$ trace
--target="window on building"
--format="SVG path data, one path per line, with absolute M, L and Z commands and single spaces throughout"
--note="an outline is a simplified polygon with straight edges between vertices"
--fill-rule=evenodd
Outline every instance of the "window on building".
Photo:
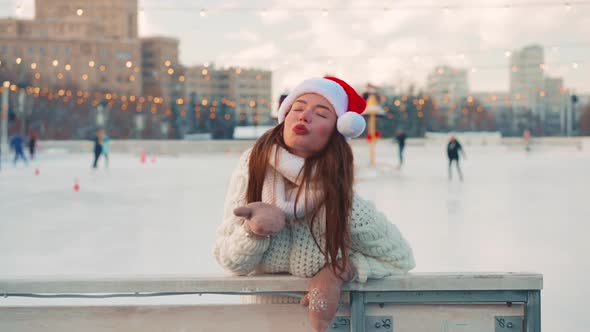
M 71 49 L 68 47 L 67 46 L 64 50 L 64 51 L 66 55 L 70 55 L 71 53 Z
M 45 48 L 44 47 L 40 47 L 39 51 L 41 55 L 45 55 Z
M 59 49 L 60 48 L 56 47 L 54 49 L 54 55 L 58 55 L 59 53 Z
M 123 51 L 118 51 L 117 50 L 116 55 L 119 59 L 131 59 L 131 54 L 129 52 Z
M 133 37 L 134 39 L 134 35 L 135 29 L 134 31 L 134 26 L 136 26 L 135 20 L 135 16 L 134 14 L 130 14 L 129 13 L 127 23 L 128 21 L 128 38 L 132 39 Z

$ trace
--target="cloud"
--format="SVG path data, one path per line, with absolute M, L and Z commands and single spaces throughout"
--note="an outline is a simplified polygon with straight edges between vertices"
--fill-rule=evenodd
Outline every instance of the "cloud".
M 271 42 L 268 43 L 257 45 L 240 50 L 236 52 L 227 52 L 218 56 L 216 62 L 226 66 L 236 66 L 234 65 L 268 68 L 270 64 L 271 60 L 278 58 L 281 52 L 278 46 Z
M 575 84 L 580 89 L 590 92 L 590 83 L 581 73 L 589 68 L 590 49 L 586 34 L 590 29 L 590 7 L 572 5 L 571 11 L 565 10 L 563 3 L 546 2 L 539 6 L 526 6 L 527 2 L 496 0 L 458 0 L 442 3 L 436 0 L 324 0 L 254 0 L 250 1 L 232 0 L 216 6 L 213 0 L 207 0 L 211 13 L 209 19 L 196 22 L 168 22 L 154 12 L 149 14 L 155 30 L 174 28 L 177 36 L 182 36 L 184 30 L 195 31 L 195 38 L 208 45 L 207 50 L 197 46 L 181 45 L 183 57 L 187 59 L 200 58 L 229 65 L 245 65 L 273 69 L 273 84 L 277 92 L 309 76 L 318 76 L 329 72 L 342 77 L 359 86 L 369 81 L 375 84 L 408 84 L 414 82 L 423 87 L 427 75 L 436 65 L 449 65 L 469 69 L 476 67 L 478 72 L 469 74 L 473 90 L 507 90 L 509 58 L 504 57 L 504 50 L 514 50 L 532 44 L 539 44 L 546 47 L 546 62 L 561 64 L 548 67 L 548 75 L 564 75 L 566 84 Z M 565 46 L 551 54 L 552 45 Z M 571 64 L 575 61 L 579 62 L 579 70 L 573 70 Z M 322 15 L 322 8 L 327 8 L 327 15 Z M 449 5 L 450 11 L 443 10 L 445 4 Z M 214 13 L 221 5 L 225 9 Z M 502 8 L 511 2 L 512 7 Z M 200 36 L 202 30 L 208 34 Z M 566 47 L 583 45 L 587 47 Z
M 235 32 L 229 32 L 225 33 L 224 38 L 225 40 L 232 41 L 253 42 L 258 42 L 260 38 L 258 34 L 254 32 L 250 31 L 242 30 L 241 31 Z

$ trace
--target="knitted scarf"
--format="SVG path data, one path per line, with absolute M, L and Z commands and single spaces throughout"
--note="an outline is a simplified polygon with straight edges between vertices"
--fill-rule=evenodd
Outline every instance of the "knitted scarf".
M 275 205 L 283 211 L 288 219 L 301 219 L 313 210 L 318 199 L 319 191 L 314 187 L 306 188 L 305 187 L 295 207 L 297 192 L 303 181 L 301 177 L 305 162 L 304 158 L 292 154 L 282 147 L 275 146 L 270 154 L 269 161 L 263 185 L 262 194 L 262 201 L 266 203 Z M 306 209 L 306 199 L 307 201 L 307 212 Z M 285 181 L 290 181 L 291 185 Z

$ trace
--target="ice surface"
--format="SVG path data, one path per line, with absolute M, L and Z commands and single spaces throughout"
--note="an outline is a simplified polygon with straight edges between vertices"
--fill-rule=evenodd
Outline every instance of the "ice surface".
M 586 280 L 590 272 L 588 225 L 590 221 L 590 152 L 572 147 L 537 147 L 527 154 L 522 148 L 500 146 L 466 147 L 467 159 L 461 162 L 466 181 L 448 180 L 444 147 L 408 146 L 406 152 L 406 163 L 401 171 L 395 168 L 396 147 L 384 142 L 378 146 L 378 165 L 377 169 L 368 167 L 368 148 L 355 146 L 358 180 L 356 190 L 364 197 L 372 200 L 401 230 L 413 247 L 417 264 L 415 271 L 426 272 L 457 271 L 513 271 L 536 272 L 544 274 L 544 289 L 542 293 L 543 327 L 546 331 L 588 331 L 590 324 L 586 301 L 590 296 Z M 176 156 L 157 156 L 156 162 L 139 163 L 139 156 L 113 154 L 109 169 L 90 170 L 91 155 L 55 153 L 44 156 L 30 165 L 15 168 L 4 159 L 0 173 L 0 278 L 21 275 L 75 274 L 107 275 L 112 274 L 160 274 L 207 275 L 224 273 L 211 256 L 215 230 L 221 220 L 223 201 L 230 175 L 239 157 L 236 153 L 199 154 Z M 0 299 L 0 305 L 14 304 L 25 299 Z M 75 178 L 79 180 L 80 192 L 73 191 Z

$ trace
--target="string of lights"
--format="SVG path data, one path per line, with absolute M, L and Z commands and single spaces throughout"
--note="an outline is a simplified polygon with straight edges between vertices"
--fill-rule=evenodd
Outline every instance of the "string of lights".
M 254 12 L 264 16 L 272 12 L 287 12 L 291 14 L 316 12 L 326 16 L 330 13 L 363 12 L 411 11 L 422 11 L 429 10 L 442 11 L 446 13 L 463 10 L 474 10 L 497 9 L 507 11 L 514 9 L 533 9 L 554 8 L 563 7 L 566 11 L 570 11 L 578 7 L 590 6 L 590 1 L 547 1 L 519 2 L 507 1 L 503 3 L 492 4 L 486 3 L 468 3 L 458 4 L 454 3 L 430 4 L 409 4 L 399 3 L 377 4 L 369 6 L 351 6 L 349 7 L 341 5 L 335 6 L 293 6 L 271 7 L 233 6 L 224 5 L 216 6 L 209 6 L 197 3 L 180 5 L 142 4 L 139 7 L 139 11 L 173 11 L 184 12 L 189 11 L 194 12 L 198 11 L 202 17 L 206 16 L 210 13 L 237 13 L 241 12 L 250 13 Z M 101 4 L 89 4 L 82 7 L 78 7 L 75 9 L 79 16 L 83 15 L 84 10 L 99 9 L 108 9 L 112 10 L 123 9 L 129 9 L 129 7 L 119 6 L 112 6 Z M 23 7 L 22 1 L 15 4 L 16 9 L 22 11 Z M 13 4 L 13 1 L 0 1 L 0 3 Z
M 340 6 L 322 7 L 296 6 L 276 7 L 268 8 L 241 6 L 231 6 L 205 7 L 194 4 L 188 5 L 172 6 L 150 5 L 142 5 L 139 10 L 156 10 L 175 11 L 198 10 L 201 14 L 201 16 L 205 16 L 209 13 L 222 13 L 251 12 L 258 13 L 264 16 L 272 12 L 305 13 L 318 12 L 326 16 L 330 13 L 363 12 L 411 11 L 423 11 L 427 10 L 442 11 L 446 11 L 496 9 L 507 11 L 512 9 L 551 8 L 562 7 L 569 12 L 576 7 L 590 6 L 590 1 L 561 2 L 556 1 L 554 2 L 538 2 L 516 3 L 494 4 L 479 4 L 475 3 L 463 4 L 451 4 L 429 5 L 412 4 L 412 5 L 394 3 L 386 5 L 376 5 L 368 7 L 358 7 L 352 6 L 348 7 Z
M 324 62 L 329 65 L 334 64 L 335 60 L 341 59 L 354 60 L 360 62 L 369 62 L 384 59 L 396 59 L 411 63 L 419 63 L 423 58 L 450 60 L 450 59 L 467 60 L 469 56 L 489 55 L 495 53 L 498 57 L 505 58 L 509 58 L 514 54 L 507 48 L 490 48 L 488 49 L 482 49 L 460 50 L 456 52 L 443 54 L 431 52 L 420 52 L 399 50 L 394 53 L 389 53 L 385 52 L 377 54 L 373 53 L 367 56 L 363 55 L 347 55 L 343 54 L 335 55 L 322 55 L 306 56 L 305 58 L 276 61 L 272 59 L 260 59 L 256 61 L 248 60 L 248 62 L 259 62 L 265 66 L 272 64 L 282 66 L 286 66 L 298 64 L 306 64 L 311 61 Z M 23 55 L 8 59 L 0 53 L 0 65 L 14 62 L 19 65 L 27 58 L 33 58 L 29 62 L 33 71 L 42 65 L 34 59 L 39 57 L 35 55 Z M 566 44 L 554 44 L 547 47 L 554 54 L 567 49 L 590 49 L 590 43 L 568 43 Z M 575 70 L 581 63 L 587 63 L 588 59 L 574 59 L 570 61 L 561 60 L 559 62 L 547 63 L 543 65 L 571 65 Z M 471 67 L 486 69 L 505 68 L 507 64 L 495 63 L 479 63 L 470 64 Z M 139 65 L 130 60 L 126 60 L 123 65 L 123 69 L 131 70 L 135 73 L 139 73 L 143 68 Z M 109 70 L 104 64 L 99 64 L 99 60 L 88 60 L 88 67 L 92 69 L 104 72 Z M 66 61 L 55 58 L 51 61 L 51 66 L 56 67 L 63 63 L 65 71 L 71 71 L 73 66 Z M 168 68 L 167 73 L 171 75 L 174 74 L 174 68 L 178 64 L 172 64 L 168 59 L 164 64 Z M 202 65 L 208 67 L 208 62 Z M 237 71 L 241 71 L 237 65 Z
M 263 105 L 271 107 L 273 103 L 262 98 L 248 100 L 244 98 L 237 100 L 212 96 L 200 96 L 200 98 L 178 98 L 128 95 L 108 92 L 93 92 L 76 89 L 53 89 L 30 86 L 21 89 L 17 85 L 8 83 L 5 87 L 0 87 L 0 93 L 4 93 L 5 89 L 15 92 L 22 91 L 36 99 L 41 98 L 50 101 L 59 101 L 65 104 L 75 102 L 76 105 L 85 105 L 95 107 L 106 102 L 106 107 L 113 108 L 116 103 L 122 113 L 133 108 L 137 114 L 151 113 L 153 116 L 162 113 L 167 116 L 171 116 L 172 112 L 170 108 L 171 104 L 177 104 L 180 108 L 182 117 L 187 116 L 188 105 L 193 105 L 193 110 L 198 117 L 205 110 L 209 111 L 209 118 L 214 120 L 217 107 L 224 105 L 233 109 L 240 109 L 240 116 L 242 120 L 247 112 L 257 113 L 256 107 Z M 386 112 L 396 107 L 403 112 L 407 103 L 412 103 L 416 105 L 424 105 L 424 101 L 429 99 L 429 95 L 413 96 L 404 95 L 391 101 L 391 105 L 387 105 Z M 510 106 L 514 101 L 519 101 L 528 96 L 514 95 L 498 96 L 494 93 L 490 93 L 484 98 L 492 100 L 502 100 L 506 106 Z M 540 98 L 548 97 L 545 90 L 538 90 Z M 456 107 L 449 101 L 442 100 L 439 104 L 448 104 L 452 107 Z M 473 96 L 469 96 L 466 101 L 471 104 L 475 100 Z M 232 118 L 231 114 L 225 114 L 224 118 L 228 121 Z M 567 90 L 563 89 L 558 94 L 563 95 L 567 94 Z

